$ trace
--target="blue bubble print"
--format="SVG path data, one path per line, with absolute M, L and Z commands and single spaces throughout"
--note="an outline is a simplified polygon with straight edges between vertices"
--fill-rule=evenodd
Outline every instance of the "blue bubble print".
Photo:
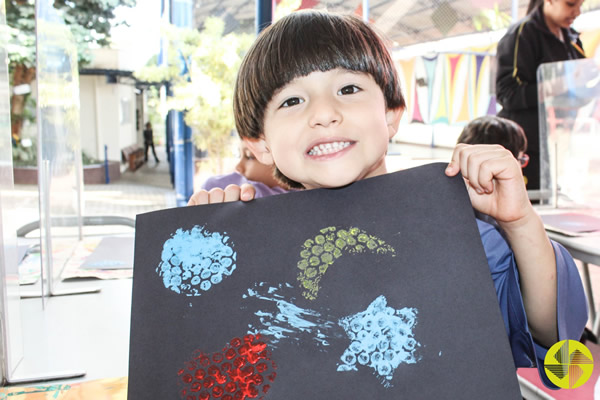
M 233 244 L 225 234 L 217 232 L 210 232 L 200 226 L 195 226 L 190 230 L 178 229 L 163 245 L 160 263 L 156 270 L 165 287 L 177 293 L 189 296 L 199 296 L 220 283 L 236 269 L 236 253 L 233 249 Z

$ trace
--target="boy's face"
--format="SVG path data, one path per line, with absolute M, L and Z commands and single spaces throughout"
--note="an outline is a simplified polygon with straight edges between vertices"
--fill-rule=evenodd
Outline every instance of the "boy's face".
M 268 164 L 274 163 L 285 176 L 304 185 L 307 189 L 322 187 L 340 187 L 361 179 L 386 173 L 385 160 L 389 140 L 396 132 L 403 109 L 387 110 L 383 93 L 370 74 L 335 69 L 326 72 L 316 71 L 293 80 L 273 95 L 265 111 L 263 138 L 257 141 L 246 141 L 261 162 Z

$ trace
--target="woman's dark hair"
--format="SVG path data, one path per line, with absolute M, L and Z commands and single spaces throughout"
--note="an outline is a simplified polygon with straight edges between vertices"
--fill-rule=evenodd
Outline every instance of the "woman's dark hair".
M 234 95 L 234 112 L 236 125 L 239 135 L 243 138 L 259 138 L 263 131 L 264 113 L 268 103 L 276 92 L 295 78 L 305 76 L 315 71 L 325 72 L 337 68 L 368 73 L 372 76 L 383 92 L 388 110 L 405 106 L 395 66 L 383 41 L 372 28 L 358 18 L 348 15 L 340 15 L 312 10 L 305 10 L 290 14 L 264 30 L 259 36 L 243 60 L 238 73 Z
M 517 159 L 520 152 L 525 152 L 527 148 L 527 139 L 521 126 L 513 121 L 503 118 L 495 116 L 485 116 L 474 119 L 466 125 L 459 137 L 456 143 L 477 144 L 497 144 L 501 145 L 511 152 Z
M 544 0 L 530 0 L 530 1 L 527 8 L 526 15 L 528 15 L 531 13 L 540 6 L 542 5 Z

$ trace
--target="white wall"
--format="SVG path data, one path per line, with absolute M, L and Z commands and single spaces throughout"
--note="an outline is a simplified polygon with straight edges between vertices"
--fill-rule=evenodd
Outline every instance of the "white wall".
M 80 98 L 81 104 L 80 115 L 82 148 L 89 156 L 104 161 L 104 145 L 108 147 L 108 159 L 112 161 L 121 161 L 121 149 L 134 144 L 143 145 L 142 131 L 136 131 L 136 89 L 130 82 L 124 83 L 108 83 L 106 75 L 80 75 Z M 133 70 L 128 59 L 127 52 L 118 49 L 102 48 L 93 50 L 93 60 L 89 67 L 91 69 L 117 70 L 128 71 Z
M 105 76 L 85 76 L 80 76 L 80 89 L 81 109 L 80 114 L 82 149 L 90 156 L 102 160 L 104 159 L 104 146 L 108 145 L 108 159 L 112 161 L 119 161 L 121 157 L 121 149 L 133 144 L 142 144 L 136 129 L 136 95 L 134 86 L 117 83 L 107 83 Z
M 95 85 L 96 77 L 92 76 L 80 76 L 80 123 L 81 145 L 82 151 L 89 156 L 97 159 L 101 159 L 98 153 L 98 141 L 96 107 Z
M 120 150 L 125 147 L 134 143 L 140 143 L 138 140 L 135 121 L 135 114 L 136 103 L 135 88 L 128 85 L 117 84 L 115 91 L 118 98 L 114 100 L 118 108 L 118 129 L 114 131 L 118 133 L 118 139 L 119 147 L 116 149 L 109 149 L 109 155 L 114 152 L 120 157 Z

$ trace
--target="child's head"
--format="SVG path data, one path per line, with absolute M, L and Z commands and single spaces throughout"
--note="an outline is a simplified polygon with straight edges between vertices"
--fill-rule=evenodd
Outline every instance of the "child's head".
M 269 27 L 261 33 L 247 54 L 239 70 L 234 97 L 234 111 L 237 130 L 242 138 L 252 140 L 265 138 L 265 121 L 268 108 L 276 96 L 293 82 L 319 72 L 327 74 L 332 71 L 340 70 L 370 77 L 382 94 L 384 110 L 399 110 L 400 114 L 405 105 L 396 70 L 390 55 L 382 39 L 366 24 L 356 17 L 339 15 L 316 11 L 302 11 L 290 14 Z M 285 178 L 288 175 L 278 175 L 287 183 L 294 187 L 302 187 L 303 185 Z M 275 160 L 277 169 L 281 170 L 280 163 Z M 280 131 L 277 135 L 286 135 L 287 131 Z
M 511 152 L 518 160 L 527 149 L 527 139 L 522 128 L 515 122 L 501 117 L 488 115 L 477 118 L 468 123 L 464 128 L 456 143 L 477 144 L 497 144 L 501 145 Z
M 277 181 L 274 175 L 274 170 L 273 166 L 263 164 L 258 161 L 243 141 L 240 141 L 239 152 L 240 150 L 240 159 L 234 169 L 249 180 L 263 183 L 270 187 L 281 186 L 281 183 Z

